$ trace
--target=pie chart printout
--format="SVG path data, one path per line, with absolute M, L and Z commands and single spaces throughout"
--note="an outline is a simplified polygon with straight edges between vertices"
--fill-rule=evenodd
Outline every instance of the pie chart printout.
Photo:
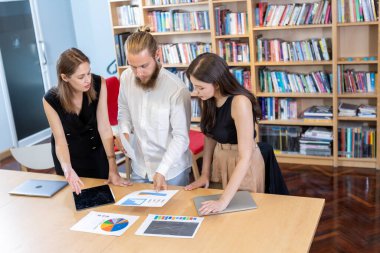
M 108 232 L 113 232 L 121 230 L 128 226 L 129 223 L 128 220 L 121 218 L 113 218 L 115 219 L 111 219 L 104 221 L 101 225 L 101 229 Z

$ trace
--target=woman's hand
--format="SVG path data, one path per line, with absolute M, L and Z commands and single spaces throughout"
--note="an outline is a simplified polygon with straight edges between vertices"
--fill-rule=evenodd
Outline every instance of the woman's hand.
M 69 169 L 65 169 L 64 172 L 65 177 L 71 187 L 73 191 L 75 191 L 78 196 L 81 192 L 81 187 L 84 187 L 84 184 L 80 179 L 76 173 L 73 168 L 67 168 Z
M 186 186 L 185 185 L 185 190 L 193 190 L 201 187 L 208 188 L 209 186 L 209 181 L 208 176 L 201 175 L 201 177 L 192 183 Z
M 206 215 L 212 213 L 217 213 L 224 210 L 228 205 L 228 203 L 226 203 L 220 199 L 216 201 L 208 201 L 202 202 L 202 205 L 199 209 L 199 213 L 202 215 Z
M 109 174 L 109 177 L 106 183 L 108 184 L 112 184 L 116 186 L 131 186 L 133 183 L 129 180 L 123 178 L 117 173 L 115 173 L 113 172 Z

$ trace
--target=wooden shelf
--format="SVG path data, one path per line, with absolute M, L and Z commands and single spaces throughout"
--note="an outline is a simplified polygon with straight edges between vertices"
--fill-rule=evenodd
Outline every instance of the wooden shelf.
M 235 67 L 250 67 L 250 63 L 248 62 L 227 62 L 228 66 Z
M 263 92 L 259 92 L 255 94 L 258 97 L 281 97 L 304 98 L 333 98 L 333 95 L 328 93 L 275 93 Z
M 375 158 L 349 158 L 339 157 L 337 158 L 338 162 L 338 166 L 352 167 L 367 168 L 373 168 L 375 169 L 377 165 L 377 159 Z
M 379 63 L 376 61 L 367 61 L 361 60 L 363 61 L 338 61 L 337 64 L 340 65 L 373 65 Z
M 188 64 L 162 64 L 162 67 L 167 68 L 186 68 L 190 65 Z
M 256 31 L 262 31 L 279 30 L 283 30 L 300 29 L 308 29 L 325 28 L 332 28 L 332 24 L 323 24 L 319 25 L 307 25 L 289 26 L 280 26 L 270 27 L 266 26 L 258 27 L 253 27 L 253 30 Z
M 184 31 L 166 32 L 152 32 L 151 34 L 154 36 L 165 36 L 182 35 L 201 34 L 211 33 L 210 32 L 212 31 L 208 30 L 197 30 L 195 31 Z
M 199 1 L 201 2 L 185 3 L 174 4 L 160 5 L 148 5 L 141 7 L 145 10 L 164 9 L 180 7 L 191 7 L 204 5 L 208 5 L 208 1 Z
M 292 119 L 290 120 L 261 120 L 260 119 L 259 124 L 264 125 L 283 125 L 310 126 L 333 126 L 333 120 L 327 120 L 323 119 L 319 120 L 315 119 L 311 120 L 297 119 Z
M 212 1 L 213 4 L 228 3 L 242 2 L 246 2 L 246 0 L 218 0 L 216 1 Z
M 350 23 L 337 23 L 337 26 L 340 27 L 358 26 L 376 26 L 380 23 L 376 22 L 354 22 Z
M 114 31 L 115 30 L 126 29 L 135 29 L 140 27 L 140 25 L 133 25 L 129 26 L 113 26 Z
M 201 118 L 199 117 L 192 117 L 191 120 L 191 122 L 200 122 Z
M 109 0 L 110 3 L 117 3 L 124 2 L 129 3 L 132 1 L 130 0 Z
M 377 118 L 364 117 L 352 116 L 354 117 L 338 116 L 338 120 L 341 121 L 364 121 L 362 122 L 369 121 L 375 121 L 376 123 L 377 119 Z
M 359 99 L 364 98 L 377 98 L 377 94 L 375 93 L 343 93 L 345 94 L 340 94 L 339 93 L 338 98 L 352 98 L 356 99 L 355 98 Z
M 304 66 L 315 65 L 332 65 L 332 61 L 299 61 L 295 62 L 255 62 L 254 65 L 257 66 L 299 66 L 306 65 Z
M 219 35 L 215 36 L 215 39 L 227 39 L 242 38 L 249 38 L 249 34 L 235 34 L 231 35 Z
M 333 166 L 333 160 L 334 160 L 332 156 L 327 157 L 321 156 L 310 156 L 298 154 L 276 154 L 276 157 L 279 163 L 291 163 L 313 165 L 318 165 Z

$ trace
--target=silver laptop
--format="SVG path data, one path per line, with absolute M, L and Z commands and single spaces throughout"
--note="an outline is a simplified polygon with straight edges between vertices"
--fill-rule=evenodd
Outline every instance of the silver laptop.
M 248 210 L 257 208 L 257 206 L 251 195 L 251 193 L 247 191 L 238 191 L 232 199 L 226 209 L 220 212 L 216 213 L 211 213 L 207 215 L 211 215 L 224 213 L 240 211 Z M 210 200 L 217 200 L 220 198 L 221 194 L 217 194 L 219 195 L 214 195 L 200 196 L 193 198 L 194 204 L 199 216 L 202 216 L 199 211 L 202 202 Z
M 9 194 L 18 195 L 34 196 L 43 197 L 51 197 L 60 190 L 65 187 L 68 183 L 65 181 L 47 180 L 43 180 L 31 179 L 26 181 L 9 192 Z

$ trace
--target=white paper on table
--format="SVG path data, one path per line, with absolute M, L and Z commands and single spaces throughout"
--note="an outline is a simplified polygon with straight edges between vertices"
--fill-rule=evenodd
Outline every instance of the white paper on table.
M 120 236 L 140 217 L 136 216 L 124 215 L 121 214 L 107 213 L 91 211 L 89 214 L 84 217 L 73 226 L 72 225 L 71 230 L 83 232 L 87 232 L 92 233 L 107 235 Z
M 131 159 L 135 161 L 136 161 L 136 158 L 133 147 L 132 147 L 128 141 L 125 137 L 123 133 L 120 133 L 120 136 L 121 142 L 126 152 L 126 155 Z
M 199 217 L 183 216 L 157 215 L 155 214 L 149 214 L 142 224 L 138 229 L 135 234 L 137 235 L 150 236 L 164 237 L 181 238 L 193 238 L 197 232 L 204 218 Z
M 156 191 L 151 189 L 146 189 L 148 190 L 144 190 L 136 191 L 125 196 L 114 205 L 127 206 L 132 206 L 153 207 L 161 207 L 165 205 L 178 191 L 179 190 L 165 190 L 157 192 Z

